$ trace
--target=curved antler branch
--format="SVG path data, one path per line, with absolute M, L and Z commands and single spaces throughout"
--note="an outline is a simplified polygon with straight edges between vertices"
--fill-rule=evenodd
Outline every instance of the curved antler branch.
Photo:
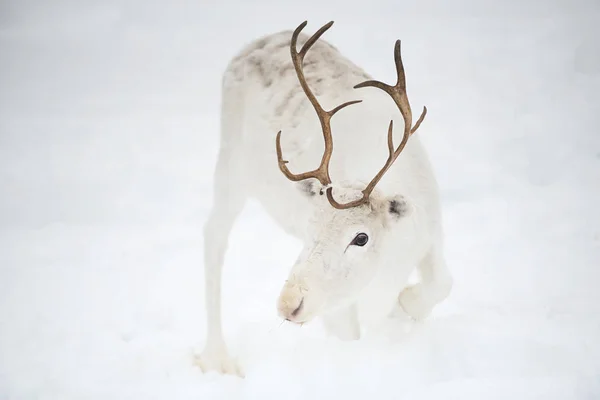
M 306 20 L 294 30 L 290 45 L 290 52 L 292 60 L 298 79 L 303 90 L 318 116 L 322 129 L 325 145 L 324 153 L 319 167 L 315 170 L 294 175 L 286 166 L 288 161 L 283 160 L 281 145 L 281 131 L 277 132 L 276 145 L 279 168 L 286 177 L 293 181 L 298 181 L 311 178 L 316 178 L 325 186 L 330 185 L 329 164 L 333 150 L 333 143 L 330 124 L 331 117 L 347 106 L 361 102 L 360 100 L 350 101 L 342 104 L 329 111 L 324 110 L 307 84 L 303 69 L 304 58 L 310 49 L 327 30 L 333 25 L 333 20 L 323 26 L 305 42 L 300 51 L 297 50 L 297 41 L 300 33 L 307 24 Z M 426 106 L 414 126 L 412 126 L 412 111 L 407 97 L 405 73 L 401 55 L 401 40 L 396 40 L 394 48 L 394 57 L 397 75 L 397 83 L 393 86 L 374 80 L 370 80 L 357 84 L 354 88 L 374 87 L 384 91 L 391 97 L 399 109 L 404 120 L 404 132 L 402 140 L 395 150 L 393 140 L 393 121 L 391 121 L 388 130 L 388 158 L 385 164 L 362 192 L 362 198 L 344 204 L 338 203 L 333 197 L 332 187 L 327 188 L 327 197 L 331 205 L 338 209 L 345 209 L 358 206 L 367 203 L 374 188 L 389 169 L 406 146 L 408 139 L 419 127 L 425 118 L 427 111 Z
M 387 141 L 389 156 L 384 166 L 362 192 L 361 198 L 351 202 L 343 204 L 339 203 L 333 199 L 332 193 L 328 187 L 327 196 L 329 201 L 336 209 L 345 209 L 355 207 L 364 204 L 368 201 L 370 195 L 374 188 L 393 163 L 405 146 L 408 140 L 408 135 L 405 134 L 402 141 L 396 150 L 394 152 L 393 133 L 393 120 L 391 120 L 389 125 Z
M 412 113 L 406 90 L 406 81 L 404 68 L 401 55 L 401 40 L 396 40 L 394 48 L 394 57 L 397 75 L 397 81 L 395 85 L 391 86 L 382 82 L 374 80 L 369 80 L 355 85 L 354 88 L 374 87 L 384 91 L 391 97 L 399 109 L 404 120 L 404 132 L 402 140 L 395 150 L 393 144 L 393 121 L 391 121 L 388 130 L 388 145 L 389 155 L 385 164 L 363 191 L 363 195 L 361 199 L 346 204 L 332 203 L 336 208 L 348 208 L 363 204 L 367 202 L 370 195 L 374 188 L 398 157 L 405 147 L 409 138 L 419 127 L 423 121 L 428 110 L 425 106 L 415 125 L 412 127 Z
M 339 111 L 348 106 L 361 102 L 361 100 L 348 101 L 336 107 L 329 111 L 325 111 L 319 103 L 309 86 L 306 80 L 303 69 L 303 64 L 304 58 L 309 50 L 326 31 L 335 23 L 331 21 L 323 26 L 305 42 L 300 51 L 297 50 L 297 41 L 300 33 L 307 24 L 306 20 L 295 29 L 292 35 L 290 46 L 290 52 L 293 64 L 300 84 L 305 94 L 312 105 L 319 119 L 325 143 L 325 147 L 321 162 L 318 168 L 312 171 L 296 174 L 291 173 L 286 165 L 287 161 L 283 160 L 280 142 L 281 131 L 277 134 L 276 141 L 276 145 L 279 168 L 286 177 L 293 181 L 298 181 L 311 178 L 317 178 L 321 184 L 326 185 L 331 184 L 331 179 L 329 175 L 329 164 L 333 150 L 333 142 L 330 124 L 331 118 Z
M 295 174 L 290 171 L 287 166 L 288 161 L 283 160 L 281 147 L 280 143 L 281 131 L 279 131 L 276 137 L 276 147 L 278 162 L 279 167 L 282 172 L 289 180 L 294 181 L 299 181 L 311 178 L 315 178 L 319 180 L 324 186 L 331 182 L 327 182 L 317 173 L 320 171 L 316 170 L 298 174 Z

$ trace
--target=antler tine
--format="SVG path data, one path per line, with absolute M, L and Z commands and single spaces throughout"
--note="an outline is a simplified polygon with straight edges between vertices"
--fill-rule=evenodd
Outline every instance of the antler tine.
M 317 176 L 319 169 L 303 173 L 298 174 L 294 174 L 288 169 L 286 165 L 288 162 L 287 160 L 283 160 L 281 147 L 280 140 L 281 135 L 281 131 L 279 131 L 276 137 L 276 148 L 279 168 L 286 177 L 292 181 L 299 181 L 311 178 L 317 178 L 324 186 L 332 182 L 325 183 L 321 180 L 321 176 Z
M 391 86 L 382 82 L 374 80 L 369 80 L 358 84 L 354 86 L 354 89 L 368 87 L 376 87 L 390 95 L 400 110 L 406 123 L 407 116 L 411 122 L 407 125 L 411 126 L 412 118 L 412 111 L 407 97 L 405 72 L 401 55 L 401 40 L 396 40 L 394 48 L 394 57 L 397 75 L 397 81 L 395 85 Z M 416 131 L 425 117 L 427 110 L 425 106 L 415 126 L 411 130 L 411 134 Z
M 361 102 L 361 100 L 349 101 L 342 104 L 329 111 L 324 110 L 307 84 L 303 69 L 303 60 L 308 51 L 327 30 L 335 23 L 331 21 L 323 26 L 306 41 L 299 52 L 297 49 L 297 40 L 303 28 L 308 24 L 306 20 L 295 29 L 292 35 L 290 46 L 290 52 L 293 64 L 300 84 L 305 94 L 312 105 L 319 119 L 324 139 L 325 145 L 324 153 L 320 164 L 318 168 L 312 171 L 298 174 L 293 174 L 285 165 L 288 161 L 283 160 L 280 142 L 281 131 L 278 132 L 276 139 L 276 145 L 279 168 L 286 177 L 293 181 L 298 181 L 310 178 L 316 178 L 324 185 L 328 185 L 332 182 L 329 173 L 329 164 L 333 150 L 333 143 L 330 124 L 331 117 L 339 111 L 347 106 Z
M 293 33 L 290 45 L 290 51 L 293 64 L 302 88 L 318 115 L 320 120 L 322 119 L 322 115 L 325 111 L 318 102 L 315 96 L 308 86 L 304 75 L 303 66 L 304 57 L 308 51 L 321 35 L 333 25 L 333 21 L 331 21 L 322 27 L 305 42 L 299 53 L 297 49 L 297 40 L 303 28 L 307 25 L 307 21 L 305 21 L 297 27 Z
M 388 130 L 388 149 L 389 153 L 388 158 L 383 168 L 378 173 L 376 176 L 362 192 L 361 198 L 348 203 L 338 203 L 333 197 L 332 188 L 327 188 L 327 196 L 330 203 L 337 209 L 345 209 L 355 207 L 366 203 L 373 189 L 385 173 L 393 163 L 404 147 L 408 139 L 408 135 L 405 135 L 398 148 L 399 150 L 394 151 L 393 136 L 393 121 L 391 119 Z
M 396 40 L 394 48 L 394 57 L 397 73 L 397 81 L 396 86 L 405 88 L 406 84 L 405 73 L 401 55 L 401 40 Z
M 303 59 L 307 52 L 326 31 L 333 25 L 334 21 L 330 21 L 330 22 L 324 25 L 307 40 L 298 54 Z M 307 21 L 305 21 L 295 30 L 293 38 L 292 50 L 297 51 L 296 42 L 299 35 L 303 28 L 307 25 Z
M 307 21 L 305 21 L 297 27 L 292 36 L 291 45 L 291 54 L 296 71 L 302 87 L 309 100 L 321 118 L 321 113 L 326 114 L 329 119 L 336 113 L 347 106 L 362 102 L 362 100 L 349 101 L 340 105 L 329 111 L 325 111 L 318 102 L 312 91 L 307 84 L 303 69 L 303 64 L 304 58 L 308 51 L 327 30 L 333 25 L 334 21 L 331 21 L 323 26 L 306 41 L 299 52 L 297 50 L 297 40 L 303 28 L 307 25 Z
M 372 191 L 403 150 L 410 136 L 417 130 L 424 119 L 428 109 L 425 106 L 422 113 L 413 128 L 412 126 L 412 113 L 406 91 L 406 81 L 404 68 L 401 55 L 401 40 L 396 40 L 394 48 L 394 57 L 397 75 L 397 81 L 395 85 L 391 86 L 382 82 L 374 80 L 369 80 L 361 83 L 354 86 L 354 88 L 375 87 L 386 92 L 394 100 L 402 115 L 405 124 L 403 137 L 401 142 L 394 152 L 393 142 L 393 121 L 390 122 L 388 133 L 388 145 L 389 155 L 385 164 L 373 179 L 362 192 L 362 196 L 360 199 L 344 204 L 337 203 L 333 198 L 331 188 L 328 188 L 327 195 L 330 202 L 333 206 L 339 209 L 344 209 L 354 207 L 366 203 Z

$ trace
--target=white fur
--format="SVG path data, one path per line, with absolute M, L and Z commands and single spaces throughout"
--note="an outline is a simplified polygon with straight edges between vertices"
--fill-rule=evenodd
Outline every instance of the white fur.
M 328 202 L 317 180 L 292 183 L 278 170 L 274 136 L 281 130 L 283 155 L 291 171 L 298 174 L 318 167 L 323 151 L 323 138 L 317 117 L 301 88 L 291 62 L 289 47 L 292 32 L 286 31 L 261 38 L 248 45 L 232 60 L 224 74 L 222 92 L 221 146 L 214 176 L 214 204 L 205 227 L 206 304 L 208 329 L 206 347 L 197 362 L 204 371 L 212 370 L 242 375 L 240 368 L 228 353 L 222 334 L 220 303 L 221 271 L 230 231 L 247 198 L 255 197 L 284 230 L 304 241 L 304 248 L 283 287 L 277 305 L 282 317 L 298 323 L 321 317 L 327 330 L 342 339 L 358 339 L 360 335 L 358 313 L 361 306 L 380 298 L 390 299 L 383 287 L 392 288 L 394 300 L 380 308 L 387 312 L 397 300 L 405 311 L 415 318 L 425 318 L 434 306 L 449 294 L 453 282 L 443 259 L 440 204 L 437 186 L 428 158 L 417 136 L 427 129 L 427 117 L 418 132 L 411 137 L 403 152 L 376 187 L 368 205 L 344 210 L 334 209 Z M 394 141 L 400 143 L 403 129 L 400 113 L 389 96 L 375 88 L 353 89 L 353 85 L 371 78 L 321 38 L 311 49 L 305 59 L 305 73 L 309 85 L 325 109 L 330 109 L 346 101 L 360 99 L 364 101 L 341 111 L 332 118 L 334 150 L 330 168 L 334 196 L 339 202 L 354 199 L 383 165 L 387 157 L 386 136 L 390 118 L 395 120 Z M 365 247 L 348 246 L 358 232 L 368 233 L 370 239 Z M 408 278 L 416 267 L 422 280 L 413 287 L 406 287 Z M 393 199 L 400 213 L 390 213 L 390 203 Z M 308 36 L 301 34 L 297 44 L 299 49 Z M 381 55 L 393 65 L 392 48 L 389 54 Z M 410 61 L 407 66 L 407 81 L 410 88 Z M 416 117 L 422 106 L 412 104 Z M 301 302 L 301 310 L 292 315 Z

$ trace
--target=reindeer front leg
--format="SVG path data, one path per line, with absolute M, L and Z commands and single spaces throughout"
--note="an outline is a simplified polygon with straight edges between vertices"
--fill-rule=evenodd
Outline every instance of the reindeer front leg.
M 225 374 L 233 374 L 243 377 L 243 372 L 235 360 L 229 354 L 223 337 L 221 315 L 221 281 L 222 269 L 228 236 L 235 217 L 230 210 L 223 211 L 220 205 L 216 205 L 205 227 L 205 295 L 207 319 L 207 334 L 205 347 L 201 355 L 197 356 L 195 362 L 205 373 L 212 370 Z
M 221 315 L 221 283 L 222 269 L 229 236 L 237 217 L 242 210 L 247 197 L 244 187 L 243 162 L 243 155 L 235 145 L 239 140 L 241 129 L 241 120 L 239 108 L 239 95 L 226 91 L 224 95 L 222 115 L 222 136 L 218 159 L 214 174 L 214 196 L 212 209 L 204 228 L 205 295 L 207 318 L 207 332 L 206 343 L 203 351 L 196 359 L 196 364 L 205 372 L 213 370 L 226 374 L 231 374 L 243 376 L 243 372 L 235 360 L 230 357 L 223 337 Z
M 432 246 L 430 250 L 420 262 L 418 265 L 418 270 L 421 276 L 421 281 L 414 285 L 406 287 L 400 294 L 398 299 L 401 306 L 407 314 L 416 319 L 424 319 L 429 315 L 435 306 L 446 298 L 449 294 L 453 284 L 453 280 L 443 257 L 441 247 L 441 240 Z

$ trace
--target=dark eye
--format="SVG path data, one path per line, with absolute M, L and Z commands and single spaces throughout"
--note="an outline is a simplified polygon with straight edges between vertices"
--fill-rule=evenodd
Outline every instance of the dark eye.
M 368 235 L 364 233 L 359 233 L 353 240 L 350 245 L 354 245 L 362 247 L 362 246 L 366 245 L 369 239 Z

